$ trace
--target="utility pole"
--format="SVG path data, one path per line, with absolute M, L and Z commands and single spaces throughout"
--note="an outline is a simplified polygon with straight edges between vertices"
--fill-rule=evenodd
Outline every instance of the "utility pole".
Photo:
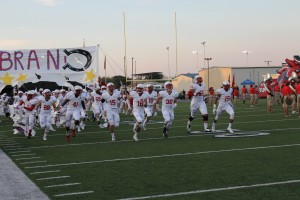
M 268 68 L 271 61 L 272 62 L 271 60 L 268 60 L 264 62 L 267 63 Z

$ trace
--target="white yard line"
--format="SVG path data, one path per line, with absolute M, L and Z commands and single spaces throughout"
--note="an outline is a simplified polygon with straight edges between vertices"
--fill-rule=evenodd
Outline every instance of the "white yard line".
M 187 156 L 205 154 L 217 153 L 232 152 L 241 151 L 254 150 L 267 149 L 278 148 L 293 147 L 300 146 L 300 144 L 291 144 L 289 145 L 284 145 L 264 146 L 252 147 L 235 149 L 215 150 L 207 151 L 195 152 L 185 153 L 171 154 L 161 155 L 147 156 L 137 157 L 121 158 L 115 159 L 101 160 L 93 161 L 79 162 L 67 163 L 55 164 L 36 166 L 32 166 L 24 167 L 28 169 L 41 168 L 54 167 L 63 166 L 82 165 L 86 164 L 103 163 L 113 162 L 126 161 L 138 160 L 149 159 L 163 158 L 170 157 L 176 157 Z
M 299 121 L 299 119 L 297 118 L 290 118 L 292 119 L 287 119 L 273 120 L 255 121 L 237 122 L 233 123 L 235 124 L 260 123 L 270 122 L 287 121 Z M 94 133 L 105 133 L 108 131 L 105 129 L 99 129 L 98 131 L 88 132 L 84 132 L 79 133 L 77 134 L 82 135 Z M 48 137 L 62 136 L 66 134 L 49 134 Z M 132 129 L 125 129 L 121 130 L 118 130 L 118 132 L 125 132 L 132 131 Z M 160 127 L 156 127 L 158 128 L 147 128 L 147 130 L 152 130 L 163 129 Z M 172 128 L 170 129 L 186 127 L 185 125 L 183 126 L 172 126 Z M 199 127 L 204 126 L 201 124 L 196 124 L 198 125 L 193 125 L 193 127 Z M 25 137 L 17 137 L 13 139 L 28 139 Z M 229 124 L 226 122 L 224 123 L 218 123 L 218 125 L 220 125 Z M 39 138 L 43 137 L 42 135 L 40 136 L 36 136 L 34 137 Z M 254 116 L 264 116 L 262 115 L 251 115 Z M 183 121 L 181 120 L 173 120 L 176 121 Z M 248 116 L 243 116 L 246 117 Z M 235 117 L 238 118 L 240 117 Z M 95 126 L 96 128 L 96 125 Z
M 28 164 L 42 163 L 46 162 L 48 161 L 36 161 L 32 162 L 28 162 L 20 163 L 21 165 Z
M 40 159 L 42 157 L 29 157 L 25 158 L 20 158 L 14 159 L 18 161 L 21 160 L 29 160 L 36 159 Z
M 50 171 L 43 171 L 35 172 L 29 173 L 33 175 L 35 174 L 39 174 L 52 173 L 60 172 L 62 170 L 52 170 Z
M 111 141 L 109 142 L 99 142 L 89 143 L 85 143 L 69 144 L 59 145 L 47 146 L 49 145 L 34 147 L 32 147 L 16 148 L 20 150 L 23 149 L 36 149 L 43 148 L 62 147 L 66 147 L 75 145 L 75 146 L 79 145 L 83 145 L 100 144 L 111 143 Z M 298 121 L 298 119 L 285 119 L 281 120 L 273 120 L 257 121 L 237 122 L 233 124 L 239 124 L 256 123 L 264 123 L 268 122 L 287 121 Z M 124 130 L 118 130 L 118 132 L 125 132 L 132 131 L 132 129 L 128 129 Z M 185 127 L 187 126 L 172 126 L 171 130 L 172 129 L 173 130 L 176 128 Z M 160 127 L 158 128 L 147 128 L 147 130 L 152 130 L 163 129 Z M 118 142 L 130 142 L 133 140 L 124 140 L 120 141 L 115 141 L 115 143 Z M 161 136 L 160 138 L 156 138 L 142 139 L 145 140 L 150 140 L 157 139 L 161 139 Z M 97 131 L 93 132 L 86 132 L 86 134 L 91 133 L 99 133 L 102 131 Z M 193 125 L 193 127 L 201 127 L 204 125 L 200 124 L 198 125 Z M 64 134 L 58 134 L 54 135 L 48 135 L 51 136 L 66 135 Z M 218 125 L 222 125 L 227 124 L 229 123 L 218 123 Z M 168 137 L 171 138 L 176 138 L 176 136 L 174 137 Z M 288 129 L 283 129 L 285 130 L 289 129 L 287 128 Z M 186 137 L 188 136 L 183 136 Z M 181 137 L 180 135 L 179 137 Z
M 80 195 L 85 194 L 94 193 L 94 191 L 84 191 L 86 192 L 81 192 L 67 193 L 62 194 L 54 195 L 56 197 L 69 196 L 76 195 Z
M 290 181 L 274 182 L 268 183 L 264 183 L 249 185 L 234 186 L 221 188 L 215 188 L 209 189 L 199 190 L 184 192 L 174 193 L 164 194 L 152 195 L 150 196 L 136 197 L 121 199 L 119 200 L 130 200 L 149 199 L 155 198 L 170 197 L 187 195 L 204 193 L 211 192 L 225 191 L 232 190 L 243 189 L 252 188 L 263 187 L 279 185 L 290 184 L 296 183 L 300 183 L 300 180 L 288 180 Z
M 24 154 L 12 155 L 12 157 L 26 156 L 29 156 L 36 155 L 36 153 L 31 153 L 33 154 Z
M 55 185 L 43 186 L 46 188 L 60 187 L 71 186 L 75 185 L 79 185 L 82 183 L 66 183 L 68 184 L 63 184 Z
M 8 142 L 4 143 L 2 141 L 0 145 L 7 146 L 12 145 L 10 146 L 16 145 L 20 145 L 20 143 L 12 142 Z
M 0 143 L 1 141 L 4 142 L 12 142 L 13 140 L 9 138 L 0 138 Z
M 17 143 L 17 142 L 12 140 L 2 141 L 0 139 L 0 143 L 3 144 L 8 144 Z
M 111 141 L 107 141 L 103 142 L 96 142 L 82 143 L 70 144 L 54 145 L 50 146 L 50 145 L 41 146 L 31 147 L 27 147 L 23 149 L 37 149 L 46 148 L 65 147 L 75 146 L 88 145 L 107 144 L 112 143 Z M 192 134 L 185 134 L 187 135 L 177 136 L 172 136 L 167 138 L 170 139 L 183 138 L 194 137 L 199 137 L 208 136 L 212 136 L 212 134 L 198 134 L 200 135 Z M 260 131 L 270 131 L 289 130 L 296 130 L 300 129 L 300 128 L 285 128 L 281 129 L 277 129 L 261 130 L 257 130 Z M 161 138 L 163 137 L 153 137 L 155 138 L 150 138 L 140 139 L 140 141 L 159 140 L 163 139 Z M 131 141 L 134 141 L 130 139 L 128 140 L 118 140 L 113 143 L 133 142 Z M 160 128 L 150 128 L 147 130 L 156 129 L 162 129 Z M 192 127 L 204 126 L 202 125 L 196 125 Z M 98 132 L 92 132 L 95 133 L 100 133 Z M 186 126 L 182 126 L 180 127 L 184 127 Z M 246 123 L 248 123 L 247 121 Z M 220 124 L 222 124 L 221 122 Z M 178 125 L 177 127 L 179 127 Z
M 15 151 L 7 152 L 11 154 L 25 153 L 31 152 L 31 150 L 26 150 L 22 151 Z
M 4 149 L 7 150 L 16 150 L 21 149 L 19 150 L 23 149 L 27 149 L 24 147 L 8 147 Z
M 20 147 L 20 144 L 11 144 L 7 145 L 3 145 L 3 149 L 4 147 L 6 149 L 12 147 L 10 148 L 16 147 Z
M 48 177 L 36 179 L 36 180 L 40 181 L 41 180 L 46 180 L 59 179 L 68 178 L 71 176 L 59 176 L 55 177 Z

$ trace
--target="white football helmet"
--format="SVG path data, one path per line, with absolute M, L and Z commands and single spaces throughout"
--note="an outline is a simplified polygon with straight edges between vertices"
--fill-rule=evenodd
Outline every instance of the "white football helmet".
M 111 86 L 115 86 L 114 85 L 112 82 L 109 82 L 108 84 L 107 82 L 107 87 Z
M 139 84 L 135 87 L 137 88 L 141 88 L 144 89 L 144 85 L 143 84 Z
M 47 89 L 43 90 L 44 95 L 46 93 L 52 92 L 48 89 Z
M 147 84 L 146 88 L 147 86 L 147 88 L 152 87 L 153 87 L 153 84 Z
M 225 79 L 222 83 L 222 85 L 229 85 L 231 84 L 227 81 Z
M 201 76 L 197 75 L 194 77 L 194 82 L 197 83 L 198 82 L 198 78 L 203 78 Z
M 166 81 L 168 82 L 165 82 L 164 86 L 166 89 L 168 84 L 169 85 L 173 86 L 173 85 L 170 81 Z
M 83 90 L 81 86 L 76 85 L 74 88 L 74 90 Z

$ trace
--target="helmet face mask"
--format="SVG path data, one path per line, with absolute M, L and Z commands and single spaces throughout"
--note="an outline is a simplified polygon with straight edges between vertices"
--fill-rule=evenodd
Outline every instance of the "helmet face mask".
M 173 89 L 173 85 L 172 84 L 168 84 L 164 87 L 168 90 L 169 90 L 169 91 Z
M 137 87 L 136 90 L 137 93 L 142 93 L 143 92 L 143 88 Z
M 114 85 L 111 85 L 107 87 L 110 92 L 112 92 L 114 89 Z
M 152 87 L 154 86 L 151 86 L 147 87 L 147 90 L 150 92 L 152 92 L 154 88 Z
M 51 92 L 45 92 L 44 94 L 45 98 L 48 98 L 48 100 L 51 96 Z
M 114 84 L 110 82 L 109 82 L 106 87 L 108 88 L 109 92 L 113 92 L 114 88 Z
M 144 89 L 144 85 L 142 84 L 138 84 L 136 87 L 136 92 L 138 93 L 142 93 Z
M 27 94 L 27 99 L 30 100 L 33 98 L 33 94 Z
M 75 90 L 75 95 L 80 95 L 82 92 L 82 90 Z
M 201 77 L 197 75 L 197 76 L 194 77 L 194 82 L 199 84 L 200 83 L 204 82 L 203 81 L 202 77 Z

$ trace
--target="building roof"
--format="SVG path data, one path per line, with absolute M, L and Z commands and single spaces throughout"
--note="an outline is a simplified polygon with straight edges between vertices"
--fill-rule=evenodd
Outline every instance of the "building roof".
M 177 76 L 182 76 L 180 75 L 185 76 L 192 78 L 193 78 L 197 75 L 199 74 L 197 73 L 189 73 L 185 74 L 181 74 Z

